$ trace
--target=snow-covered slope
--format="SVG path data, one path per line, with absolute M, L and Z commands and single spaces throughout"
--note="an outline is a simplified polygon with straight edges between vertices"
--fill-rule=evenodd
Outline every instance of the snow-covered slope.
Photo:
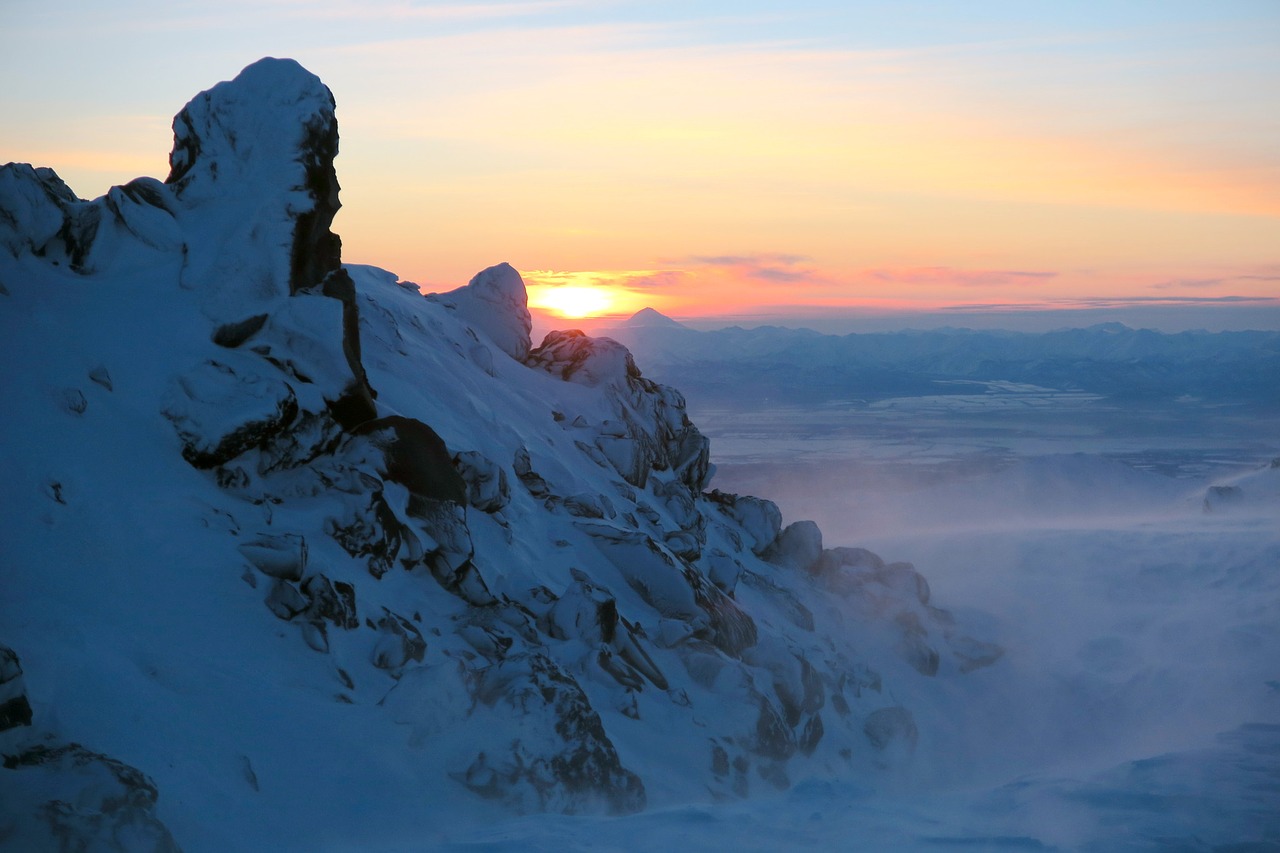
M 461 823 L 515 811 L 632 812 L 650 805 L 742 797 L 814 775 L 885 779 L 932 721 L 894 698 L 997 662 L 1002 650 L 972 637 L 934 602 L 915 568 L 854 548 L 825 549 L 812 522 L 783 523 L 771 501 L 713 491 L 708 442 L 687 418 L 681 393 L 646 379 L 620 343 L 559 331 L 534 348 L 521 278 L 505 263 L 486 269 L 458 291 L 427 296 L 379 268 L 342 266 L 335 234 L 337 126 L 328 89 L 293 61 L 265 59 L 197 97 L 177 116 L 169 180 L 139 179 L 94 201 L 79 200 L 51 170 L 13 163 L 0 169 L 0 343 L 6 368 L 0 574 L 0 838 L 19 849 L 91 842 L 107 849 L 287 849 L 412 847 L 438 840 Z

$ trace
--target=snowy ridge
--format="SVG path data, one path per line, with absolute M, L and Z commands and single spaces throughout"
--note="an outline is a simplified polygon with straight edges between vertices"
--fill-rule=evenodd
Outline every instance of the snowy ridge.
M 506 263 L 486 269 L 460 290 L 427 296 L 376 267 L 341 267 L 339 239 L 328 228 L 337 209 L 337 126 L 329 90 L 293 61 L 265 59 L 194 99 L 177 117 L 169 180 L 142 179 L 82 202 L 51 171 L 14 163 L 0 169 L 0 346 L 12 370 L 3 467 L 6 528 L 0 624 L 0 838 L 31 848 L 81 842 L 109 849 L 380 847 L 424 843 L 452 823 L 515 811 L 618 812 L 788 788 L 798 778 L 852 774 L 872 785 L 907 760 L 926 720 L 894 698 L 893 685 L 952 678 L 997 662 L 1002 650 L 966 634 L 913 568 L 855 548 L 825 549 L 816 525 L 783 522 L 771 501 L 713 491 L 708 441 L 688 419 L 680 393 L 646 379 L 622 344 L 558 331 L 533 348 L 522 281 Z

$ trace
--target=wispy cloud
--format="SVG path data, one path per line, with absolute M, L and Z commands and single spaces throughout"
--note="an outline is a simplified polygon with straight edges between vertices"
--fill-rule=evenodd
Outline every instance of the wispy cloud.
M 1220 277 L 1213 278 L 1178 279 L 1152 284 L 1151 289 L 1156 290 L 1205 289 L 1219 287 L 1233 280 L 1232 278 Z
M 695 255 L 683 259 L 684 264 L 701 267 L 715 267 L 741 277 L 779 283 L 813 281 L 819 278 L 817 271 L 802 265 L 811 260 L 806 256 L 782 253 L 757 253 L 745 255 Z
M 573 271 L 532 270 L 521 273 L 528 284 L 548 287 L 567 286 L 606 287 L 641 292 L 678 287 L 687 283 L 687 273 L 679 270 L 601 270 Z
M 1034 282 L 1055 278 L 1060 274 L 1055 271 L 1033 270 L 967 269 L 944 266 L 923 266 L 919 267 L 867 269 L 863 271 L 862 276 L 879 281 L 909 284 L 943 284 L 970 287 L 1003 285 Z
M 1185 307 L 1222 305 L 1272 307 L 1280 307 L 1280 297 L 1267 297 L 1234 295 L 1210 297 L 1178 296 L 1140 296 L 1101 296 L 1060 299 L 1051 299 L 1035 302 L 994 302 L 945 305 L 940 310 L 948 312 L 965 313 L 995 311 L 1022 311 L 1112 309 L 1139 307 Z

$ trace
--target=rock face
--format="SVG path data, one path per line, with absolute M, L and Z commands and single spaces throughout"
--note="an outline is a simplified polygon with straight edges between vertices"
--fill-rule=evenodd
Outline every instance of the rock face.
M 0 646 L 0 732 L 22 726 L 29 726 L 32 721 L 32 710 L 26 694 L 19 659 L 16 653 L 8 647 Z
M 40 414 L 5 426 L 5 444 L 30 450 L 8 464 L 17 495 L 11 570 L 22 593 L 0 602 L 0 624 L 19 626 L 15 645 L 42 649 L 42 667 L 80 666 L 87 631 L 123 677 L 62 678 L 59 697 L 77 707 L 138 709 L 130 720 L 71 714 L 53 744 L 112 736 L 154 778 L 74 745 L 4 745 L 7 779 L 86 779 L 75 809 L 0 805 L 5 825 L 89 845 L 105 833 L 160 850 L 173 842 L 150 815 L 157 791 L 174 785 L 181 824 L 216 836 L 223 803 L 247 826 L 275 825 L 293 800 L 270 795 L 321 785 L 305 767 L 338 767 L 391 802 L 417 785 L 442 816 L 457 803 L 495 803 L 522 811 L 621 812 L 697 797 L 739 797 L 811 774 L 876 773 L 927 727 L 881 688 L 885 680 L 951 676 L 995 661 L 1000 650 L 963 635 L 914 568 L 853 549 L 826 549 L 812 522 L 783 523 L 772 501 L 710 490 L 709 442 L 688 419 L 680 392 L 646 379 L 620 343 L 557 331 L 533 347 L 523 281 L 507 263 L 488 268 L 455 292 L 427 296 L 378 268 L 340 265 L 340 240 L 328 229 L 337 207 L 337 128 L 330 91 L 293 61 L 266 59 L 194 99 L 177 117 L 168 181 L 140 180 L 82 202 L 50 170 L 11 164 L 0 169 L 0 268 L 7 319 L 56 314 L 57 323 L 8 322 L 4 344 L 53 369 L 14 377 L 12 410 Z M 0 729 L 24 730 L 54 674 L 27 693 L 15 656 L 0 648 Z M 163 735 L 175 721 L 206 774 L 179 773 Z M 391 774 L 361 751 L 371 742 L 394 744 Z M 12 601 L 28 601 L 48 618 L 27 619 Z M 85 590 L 76 607 L 64 603 L 66 588 Z M 274 774 L 252 771 L 250 752 Z M 227 706 L 227 720 L 199 710 Z M 343 801 L 324 803 L 342 821 Z

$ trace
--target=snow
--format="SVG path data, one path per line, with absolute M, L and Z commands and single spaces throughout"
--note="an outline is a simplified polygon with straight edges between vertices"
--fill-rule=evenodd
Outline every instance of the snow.
M 83 774 L 52 764 L 0 770 L 0 834 L 40 843 L 32 809 L 71 796 L 87 833 L 120 784 L 113 760 L 153 781 L 135 786 L 141 831 L 153 814 L 185 849 L 681 849 L 1196 848 L 1279 841 L 1280 502 L 1273 435 L 1256 402 L 1156 399 L 1134 410 L 1100 387 L 1065 388 L 1046 375 L 962 376 L 964 394 L 904 368 L 869 402 L 768 409 L 742 384 L 736 407 L 691 396 L 689 412 L 715 440 L 716 477 L 680 393 L 651 381 L 676 362 L 698 388 L 710 383 L 683 359 L 704 345 L 690 338 L 652 373 L 616 341 L 561 334 L 532 351 L 523 287 L 510 265 L 492 266 L 459 290 L 426 298 L 385 270 L 350 265 L 353 305 L 292 284 L 299 217 L 324 201 L 302 191 L 309 131 L 332 115 L 329 91 L 295 63 L 267 59 L 195 100 L 186 116 L 209 142 L 185 189 L 144 180 L 81 203 L 46 171 L 0 169 L 0 202 L 18 213 L 0 251 L 0 356 L 8 369 L 0 476 L 0 643 L 16 651 L 36 724 L 0 730 L 0 754 L 80 742 Z M 1225 338 L 1156 340 L 1109 328 L 1061 338 L 1137 361 L 1203 364 Z M 715 338 L 720 355 L 776 366 L 831 346 L 806 333 Z M 347 318 L 358 310 L 361 364 L 378 396 L 372 419 L 348 430 L 327 414 L 354 378 Z M 50 222 L 89 222 L 98 229 L 73 246 L 51 243 Z M 1267 340 L 1235 338 L 1237 360 L 1265 370 Z M 883 346 L 936 363 L 939 349 L 910 335 Z M 19 689 L 6 655 L 3 699 Z M 697 334 L 648 318 L 661 334 Z

